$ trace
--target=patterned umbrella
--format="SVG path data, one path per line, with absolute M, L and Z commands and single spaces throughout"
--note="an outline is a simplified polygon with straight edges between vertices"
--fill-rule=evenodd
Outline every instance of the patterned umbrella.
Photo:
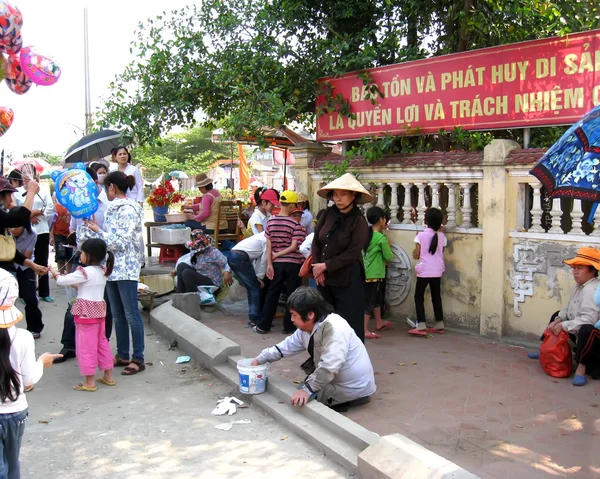
M 590 201 L 594 202 L 588 222 L 591 222 L 595 214 L 598 202 L 600 202 L 600 105 L 598 105 L 567 131 L 544 155 L 530 173 L 539 179 L 551 197 L 564 197 Z

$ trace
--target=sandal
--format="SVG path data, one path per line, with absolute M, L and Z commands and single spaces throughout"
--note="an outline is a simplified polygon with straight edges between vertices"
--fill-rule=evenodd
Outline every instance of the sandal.
M 408 331 L 409 334 L 413 335 L 426 337 L 428 336 L 428 332 L 425 330 L 420 330 L 416 328 Z
M 381 337 L 380 335 L 372 331 L 368 331 L 366 332 L 365 333 L 365 339 L 380 339 Z
M 113 365 L 116 367 L 125 367 L 129 365 L 131 361 L 122 359 L 117 355 L 116 354 L 114 358 Z
M 129 365 L 125 367 L 123 371 L 122 370 L 121 375 L 126 376 L 131 376 L 141 372 L 145 370 L 145 365 L 144 363 L 133 360 L 132 360 Z M 130 366 L 134 363 L 137 367 L 137 368 Z
M 379 328 L 376 328 L 378 332 L 379 331 L 383 331 L 389 327 L 392 326 L 392 322 L 390 321 L 384 321 L 383 325 Z
M 93 387 L 94 388 L 86 386 L 81 383 L 80 383 L 77 385 L 73 386 L 73 389 L 77 391 L 95 392 L 97 390 L 97 386 Z
M 106 380 L 102 377 L 101 377 L 96 380 L 96 381 L 106 385 L 109 386 L 114 386 L 116 385 L 116 381 L 114 380 L 111 382 L 110 382 Z
M 433 327 L 428 327 L 426 330 L 427 333 L 431 333 L 444 334 L 445 332 L 445 330 L 443 329 L 437 329 Z
M 268 331 L 265 331 L 261 329 L 257 326 L 252 327 L 253 331 L 259 334 L 265 335 L 268 334 Z

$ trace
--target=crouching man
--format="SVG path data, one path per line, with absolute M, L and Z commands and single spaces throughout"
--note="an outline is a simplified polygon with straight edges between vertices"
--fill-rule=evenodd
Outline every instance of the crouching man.
M 369 402 L 376 389 L 372 365 L 364 345 L 344 318 L 334 313 L 332 307 L 315 288 L 300 287 L 289 296 L 287 306 L 291 315 L 291 320 L 297 328 L 296 332 L 275 346 L 264 349 L 258 357 L 253 360 L 252 365 L 259 365 L 299 354 L 308 351 L 310 357 L 301 367 L 308 375 L 301 387 L 290 399 L 293 406 L 303 406 L 314 397 L 320 402 L 337 411 L 345 411 L 350 407 L 357 406 Z

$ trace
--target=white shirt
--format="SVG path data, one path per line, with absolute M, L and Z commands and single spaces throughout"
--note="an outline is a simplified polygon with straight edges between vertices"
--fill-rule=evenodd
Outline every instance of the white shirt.
M 308 210 L 304 210 L 300 221 L 300 225 L 304 227 L 307 235 L 311 234 L 314 230 L 313 217 L 310 211 Z
M 43 363 L 35 358 L 35 343 L 32 334 L 27 330 L 12 326 L 7 330 L 11 339 L 11 347 L 9 356 L 11 365 L 18 375 L 20 380 L 20 394 L 16 401 L 10 402 L 0 403 L 0 414 L 9 414 L 24 411 L 28 406 L 24 389 L 26 386 L 35 385 L 41 378 L 43 374 Z
M 34 199 L 32 210 L 38 210 L 42 211 L 42 215 L 38 216 L 39 221 L 36 225 L 32 223 L 32 227 L 38 235 L 49 233 L 50 227 L 50 223 L 52 222 L 55 212 L 55 206 L 51 195 L 48 189 L 44 185 L 40 185 L 40 189 Z M 20 188 L 14 196 L 18 206 L 22 206 L 25 202 L 25 196 L 23 196 L 26 190 Z
M 300 246 L 299 249 L 300 253 L 302 253 L 305 258 L 307 258 L 311 252 L 312 243 L 314 238 L 314 232 L 313 232 L 308 235 Z
M 144 185 L 141 173 L 139 169 L 135 166 L 129 163 L 128 163 L 124 171 L 126 175 L 135 177 L 136 183 L 132 190 L 127 189 L 126 196 L 139 202 L 144 202 Z M 111 171 L 118 171 L 118 165 L 115 169 L 111 167 Z
M 266 270 L 267 260 L 266 250 L 267 242 L 264 231 L 260 233 L 255 234 L 243 240 L 235 245 L 232 249 L 232 251 L 242 251 L 248 254 L 249 259 L 251 260 L 257 277 L 262 280 L 264 278 Z
M 258 207 L 255 209 L 248 222 L 248 224 L 252 231 L 255 235 L 261 232 L 256 228 L 256 224 L 261 224 L 264 232 L 266 230 L 266 226 L 268 221 L 272 215 L 268 213 L 266 215 L 261 212 Z
M 85 266 L 87 267 L 78 268 L 75 272 L 65 275 L 58 276 L 56 281 L 59 286 L 69 286 L 78 285 L 77 294 L 77 299 L 81 299 L 98 302 L 104 300 L 104 291 L 107 278 L 102 267 L 96 266 Z

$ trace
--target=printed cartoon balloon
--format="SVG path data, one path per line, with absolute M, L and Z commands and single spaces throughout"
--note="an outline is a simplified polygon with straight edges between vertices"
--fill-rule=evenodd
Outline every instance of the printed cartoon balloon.
M 57 201 L 68 210 L 73 217 L 78 218 L 90 218 L 97 211 L 98 207 L 97 195 L 98 193 L 96 183 L 85 170 L 83 163 L 77 163 L 73 168 L 66 171 L 53 171 L 52 178 L 55 184 L 55 189 Z
M 9 55 L 7 60 L 3 62 L 3 65 L 5 80 L 10 90 L 19 95 L 25 94 L 31 88 L 32 82 L 23 72 L 20 63 L 20 59 L 19 55 Z
M 3 44 L 0 44 L 0 52 L 10 54 L 18 54 L 22 47 L 23 43 L 22 34 L 17 34 L 19 35 L 14 35 L 8 40 Z
M 4 107 L 0 107 L 0 136 L 3 136 L 12 124 L 14 118 L 14 114 L 11 108 Z
M 15 7 L 4 0 L 0 0 L 0 44 L 4 46 L 8 46 L 15 43 L 18 36 L 20 39 L 20 31 L 23 24 L 23 18 L 21 12 Z
M 38 85 L 47 86 L 52 85 L 57 82 L 61 74 L 61 68 L 51 59 L 33 52 L 31 46 L 20 49 L 20 63 L 22 70 L 32 82 Z

